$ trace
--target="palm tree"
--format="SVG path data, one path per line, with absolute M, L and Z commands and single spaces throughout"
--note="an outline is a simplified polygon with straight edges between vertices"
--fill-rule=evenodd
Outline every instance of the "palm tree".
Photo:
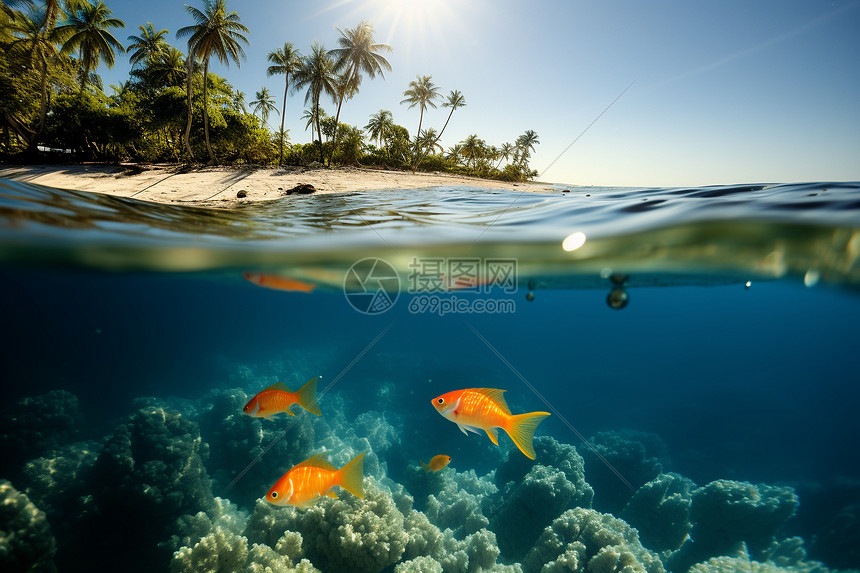
M 246 57 L 240 42 L 249 43 L 244 35 L 250 31 L 241 23 L 237 12 L 227 12 L 226 0 L 203 0 L 203 11 L 189 5 L 185 5 L 186 11 L 197 23 L 177 30 L 177 39 L 188 36 L 189 60 L 200 58 L 203 62 L 203 100 L 204 129 L 206 145 L 211 162 L 215 163 L 215 157 L 210 145 L 209 130 L 207 78 L 210 55 L 214 53 L 222 64 L 229 65 L 230 59 L 240 66 L 239 57 Z M 189 125 L 191 112 L 190 101 L 190 79 L 189 82 Z
M 246 96 L 245 92 L 237 90 L 234 94 L 233 99 L 233 105 L 235 110 L 243 113 L 247 113 L 245 105 L 246 105 Z
M 40 118 L 36 134 L 27 144 L 31 151 L 35 150 L 38 138 L 44 128 L 46 118 L 48 97 L 47 82 L 48 65 L 50 60 L 59 56 L 55 46 L 57 36 L 55 29 L 44 26 L 46 20 L 45 14 L 39 11 L 33 11 L 29 15 L 21 13 L 10 22 L 10 30 L 16 38 L 8 46 L 10 52 L 22 51 L 31 63 L 38 67 L 40 80 L 41 97 L 40 110 Z
M 514 146 L 508 142 L 505 142 L 498 150 L 498 154 L 499 162 L 496 167 L 497 170 L 500 165 L 502 160 L 508 160 L 514 152 L 515 150 Z
M 330 51 L 330 55 L 335 58 L 334 71 L 342 74 L 343 78 L 342 85 L 344 89 L 339 93 L 335 124 L 338 125 L 341 108 L 344 99 L 348 99 L 358 91 L 362 73 L 366 73 L 371 79 L 375 78 L 377 73 L 384 79 L 383 69 L 391 72 L 392 66 L 379 52 L 392 52 L 391 47 L 386 44 L 376 44 L 373 37 L 374 29 L 371 23 L 362 20 L 354 29 L 338 30 L 342 36 L 338 39 L 339 48 Z M 337 145 L 337 130 L 335 136 L 335 142 L 332 148 L 332 156 Z
M 518 137 L 516 141 L 516 145 L 520 161 L 525 169 L 527 165 L 529 156 L 535 149 L 535 145 L 540 144 L 538 136 L 534 130 L 527 130 L 524 134 Z
M 480 139 L 475 133 L 466 138 L 462 143 L 462 147 L 460 151 L 461 155 L 467 158 L 467 167 L 470 166 L 474 167 L 478 159 L 482 157 L 483 155 L 486 144 L 484 140 Z
M 186 65 L 184 61 L 182 52 L 173 46 L 170 46 L 166 44 L 155 56 L 150 62 L 148 68 L 148 74 L 155 86 L 179 86 L 185 78 L 186 70 Z
M 442 104 L 443 107 L 450 107 L 451 109 L 444 125 L 438 136 L 440 139 L 444 132 L 453 113 L 456 109 L 466 106 L 465 98 L 459 90 L 454 90 L 450 92 L 447 101 Z
M 438 135 L 435 128 L 424 129 L 418 138 L 418 146 L 423 155 L 433 154 L 436 150 L 443 151 L 443 147 L 438 142 Z
M 315 121 L 317 129 L 318 140 L 320 144 L 320 162 L 324 161 L 322 145 L 322 136 L 320 124 L 319 102 L 320 96 L 324 92 L 333 98 L 336 94 L 336 80 L 333 68 L 333 62 L 324 47 L 316 41 L 311 48 L 311 54 L 302 59 L 302 64 L 294 74 L 295 86 L 297 90 L 308 87 L 304 101 L 306 105 L 310 101 L 315 114 Z
M 256 99 L 251 102 L 252 110 L 253 108 L 255 114 L 259 112 L 261 120 L 264 126 L 267 122 L 270 111 L 277 113 L 277 111 L 274 100 L 266 87 L 262 87 L 261 90 L 256 93 Z
M 62 56 L 78 49 L 80 60 L 83 65 L 83 70 L 81 78 L 81 93 L 83 93 L 90 75 L 90 71 L 103 61 L 109 68 L 113 67 L 115 60 L 114 49 L 120 52 L 125 52 L 124 46 L 107 30 L 111 28 L 124 28 L 124 21 L 110 17 L 112 12 L 101 0 L 97 4 L 89 4 L 88 2 L 76 3 L 73 10 L 66 12 L 64 24 L 56 28 L 57 34 L 64 41 L 61 52 Z
M 268 67 L 267 72 L 267 76 L 281 74 L 285 75 L 285 86 L 284 97 L 281 115 L 281 122 L 280 133 L 284 133 L 285 108 L 289 89 L 289 84 L 290 76 L 294 74 L 301 65 L 301 56 L 299 51 L 294 47 L 292 43 L 286 42 L 282 48 L 269 53 L 267 58 L 273 65 Z M 278 164 L 281 165 L 283 160 L 283 138 L 280 138 L 279 145 L 279 159 Z
M 399 103 L 409 103 L 409 110 L 416 105 L 420 106 L 420 113 L 419 124 L 417 134 L 421 134 L 421 127 L 423 120 L 423 114 L 428 105 L 436 109 L 435 100 L 440 97 L 437 86 L 432 83 L 431 76 L 417 76 L 417 80 L 410 81 L 409 88 L 402 94 L 407 97 Z M 413 169 L 414 171 L 417 149 L 417 144 L 413 154 Z
M 311 108 L 305 109 L 303 114 L 300 119 L 302 120 L 306 120 L 306 125 L 305 130 L 316 126 L 317 121 L 325 118 L 326 114 L 325 110 L 321 108 L 312 106 Z M 313 129 L 312 131 L 312 138 L 313 136 Z
M 148 22 L 146 26 L 138 25 L 141 36 L 129 36 L 127 39 L 132 43 L 125 49 L 129 52 L 132 52 L 129 60 L 133 67 L 142 61 L 148 62 L 152 62 L 161 51 L 167 47 L 167 43 L 164 37 L 168 32 L 167 28 L 156 32 L 152 23 Z
M 370 120 L 364 129 L 368 130 L 371 140 L 376 140 L 380 148 L 382 147 L 382 141 L 387 138 L 391 131 L 393 124 L 393 116 L 391 112 L 387 110 L 380 110 L 379 112 L 370 116 Z

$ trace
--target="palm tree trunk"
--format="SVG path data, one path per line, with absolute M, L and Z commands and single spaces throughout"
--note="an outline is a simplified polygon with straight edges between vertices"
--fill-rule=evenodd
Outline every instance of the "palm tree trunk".
M 289 79 L 289 75 L 287 72 L 286 77 L 285 88 L 283 105 L 282 107 L 280 135 L 279 138 L 279 160 L 278 165 L 281 166 L 283 162 L 284 127 L 285 115 L 286 104 L 288 92 Z
M 190 53 L 191 51 L 189 48 L 189 55 L 187 61 L 187 89 L 188 111 L 188 118 L 185 132 L 184 141 L 187 152 L 191 160 L 194 161 L 194 156 L 190 144 L 190 135 L 192 123 L 192 116 L 193 112 L 192 103 L 192 84 L 193 58 Z
M 449 122 L 454 110 L 453 105 L 452 108 L 446 121 L 442 129 L 437 137 L 434 142 L 434 146 L 441 138 L 441 137 L 445 130 Z
M 421 126 L 423 122 L 423 115 L 424 107 L 421 105 L 420 112 L 418 131 L 416 135 L 416 140 L 415 147 L 413 151 L 413 155 L 412 168 L 413 174 L 417 169 L 417 156 Z
M 339 129 L 339 116 L 344 96 L 342 93 L 340 96 L 336 113 L 335 124 L 335 131 L 334 135 L 332 148 L 331 153 L 329 159 L 329 164 L 330 166 L 335 151 L 337 146 L 338 137 Z
M 212 150 L 210 143 L 208 120 L 208 64 L 209 60 L 208 57 L 204 61 L 204 85 L 203 92 L 204 106 L 203 110 L 204 120 L 204 128 L 205 140 L 211 164 L 216 164 L 216 159 Z
M 316 116 L 316 123 L 318 136 L 318 140 L 320 148 L 320 163 L 324 163 L 324 156 L 322 142 L 321 129 L 319 115 L 319 105 L 318 98 L 315 104 Z

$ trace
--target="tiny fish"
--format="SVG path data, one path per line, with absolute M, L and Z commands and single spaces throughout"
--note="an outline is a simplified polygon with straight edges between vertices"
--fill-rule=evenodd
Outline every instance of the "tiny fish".
M 243 408 L 243 412 L 253 417 L 260 417 L 269 418 L 274 415 L 284 412 L 291 416 L 295 416 L 289 408 L 294 404 L 298 404 L 307 411 L 317 415 L 322 415 L 316 400 L 316 383 L 320 377 L 316 377 L 304 385 L 299 391 L 293 392 L 281 381 L 266 388 L 254 396 Z
M 436 455 L 430 460 L 429 464 L 425 463 L 422 460 L 420 463 L 423 469 L 428 472 L 433 472 L 441 470 L 445 467 L 451 462 L 452 458 L 447 455 Z
M 433 399 L 432 404 L 443 417 L 457 424 L 465 435 L 468 430 L 479 434 L 478 430 L 484 430 L 493 443 L 498 445 L 497 427 L 505 430 L 523 454 L 534 460 L 533 435 L 538 424 L 550 414 L 546 412 L 536 412 L 512 415 L 503 396 L 505 390 L 486 388 L 474 388 L 449 392 Z
M 243 277 L 254 284 L 271 289 L 287 291 L 294 291 L 311 293 L 316 287 L 316 285 L 277 275 L 247 272 L 243 272 Z
M 280 478 L 271 488 L 266 495 L 266 501 L 276 505 L 291 505 L 301 508 L 308 507 L 323 496 L 338 498 L 331 488 L 338 486 L 360 498 L 364 498 L 363 485 L 363 452 L 339 470 L 328 462 L 325 453 L 320 453 L 296 465 Z

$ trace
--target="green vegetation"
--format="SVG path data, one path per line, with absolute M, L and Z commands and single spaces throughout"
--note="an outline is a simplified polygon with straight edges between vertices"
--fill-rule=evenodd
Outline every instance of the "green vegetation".
M 157 162 L 192 162 L 207 155 L 210 164 L 306 165 L 315 161 L 330 165 L 359 165 L 398 169 L 437 171 L 517 181 L 537 176 L 527 163 L 540 140 L 531 129 L 511 142 L 492 147 L 475 133 L 445 151 L 439 143 L 455 111 L 467 105 L 460 90 L 452 90 L 442 107 L 450 108 L 440 130 L 424 126 L 428 109 L 435 109 L 442 95 L 430 76 L 417 75 L 404 92 L 401 104 L 420 108 L 416 134 L 395 123 L 390 109 L 372 114 L 364 128 L 339 123 L 343 104 L 358 95 L 363 78 L 375 79 L 393 68 L 383 54 L 392 52 L 391 46 L 375 42 L 373 25 L 366 21 L 342 30 L 333 51 L 316 41 L 304 57 L 290 41 L 268 53 L 267 76 L 284 75 L 284 94 L 280 111 L 274 98 L 264 86 L 252 101 L 208 68 L 213 55 L 223 64 L 241 64 L 250 33 L 237 12 L 228 10 L 227 0 L 202 0 L 202 8 L 186 5 L 191 24 L 176 31 L 176 39 L 188 40 L 185 46 L 170 45 L 170 32 L 150 22 L 137 26 L 139 34 L 129 35 L 126 47 L 113 35 L 125 26 L 102 0 L 3 0 L 0 21 L 0 158 L 28 161 L 79 160 Z M 311 141 L 293 144 L 284 128 L 289 93 L 303 92 L 305 108 L 301 116 Z M 98 70 L 101 64 L 112 67 L 118 56 L 127 53 L 131 67 L 128 81 L 109 86 L 113 94 L 105 94 Z M 280 116 L 280 129 L 273 133 L 267 124 L 271 113 Z M 328 98 L 336 112 L 330 117 L 320 103 Z

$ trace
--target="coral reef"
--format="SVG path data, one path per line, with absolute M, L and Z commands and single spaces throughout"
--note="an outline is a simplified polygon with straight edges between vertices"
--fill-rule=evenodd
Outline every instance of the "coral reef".
M 56 542 L 44 513 L 36 507 L 26 495 L 16 490 L 11 483 L 5 480 L 0 480 L 0 568 L 6 573 L 14 573 L 30 571 L 55 571 L 53 557 L 56 551 Z
M 692 493 L 696 486 L 691 480 L 677 474 L 661 474 L 638 489 L 619 516 L 634 527 L 638 529 L 643 545 L 658 552 L 679 550 L 693 527 L 690 521 L 690 508 L 692 501 Z
M 577 448 L 585 461 L 585 480 L 595 489 L 594 507 L 601 511 L 617 514 L 622 510 L 639 487 L 658 476 L 662 471 L 662 465 L 657 458 L 665 453 L 665 446 L 660 438 L 653 434 L 628 430 L 601 432 L 589 439 L 588 444 L 580 444 Z M 631 485 L 633 490 L 607 466 L 606 461 Z
M 487 512 L 492 516 L 490 528 L 496 533 L 502 554 L 508 559 L 518 560 L 525 554 L 547 525 L 567 509 L 575 507 L 590 507 L 594 492 L 585 481 L 583 460 L 574 447 L 544 436 L 534 439 L 536 458 L 534 462 L 512 451 L 495 475 L 500 492 L 489 501 Z
M 566 511 L 552 522 L 543 532 L 533 547 L 521 562 L 526 573 L 551 572 L 559 571 L 599 573 L 666 573 L 658 556 L 642 546 L 639 540 L 637 531 L 620 519 L 587 508 L 575 508 Z
M 87 500 L 88 511 L 74 525 L 79 542 L 70 542 L 71 548 L 63 560 L 74 564 L 77 569 L 97 569 L 101 554 L 123 547 L 123 570 L 128 571 L 146 571 L 158 568 L 162 559 L 165 565 L 169 556 L 155 551 L 158 542 L 168 538 L 177 515 L 209 509 L 213 503 L 209 479 L 204 466 L 208 448 L 201 438 L 196 423 L 174 410 L 151 406 L 139 410 L 114 430 L 98 457 L 92 469 Z
M 42 456 L 53 450 L 78 440 L 80 436 L 80 425 L 83 420 L 78 399 L 74 394 L 64 390 L 54 390 L 41 395 L 22 398 L 10 407 L 6 408 L 0 417 L 0 457 L 3 461 L 4 471 L 7 477 L 14 477 L 25 461 Z
M 717 480 L 693 491 L 689 517 L 693 527 L 691 535 L 695 542 L 689 540 L 667 559 L 666 566 L 676 573 L 687 571 L 693 564 L 718 556 L 739 556 L 747 551 L 755 559 L 765 559 L 773 549 L 776 535 L 781 527 L 794 513 L 799 502 L 792 488 L 723 480 Z

